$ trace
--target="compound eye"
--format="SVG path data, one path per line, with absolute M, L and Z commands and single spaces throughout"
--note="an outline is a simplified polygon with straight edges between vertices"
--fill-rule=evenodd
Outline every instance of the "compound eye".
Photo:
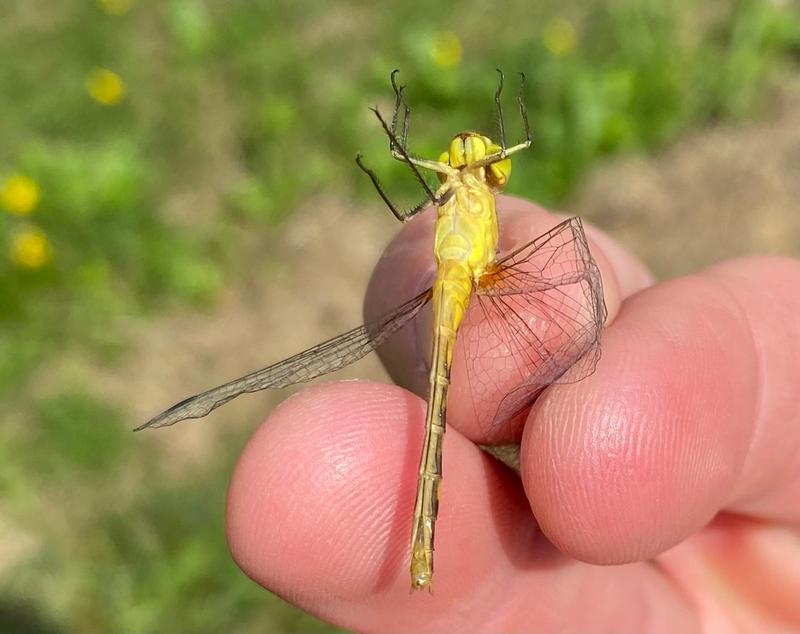
M 506 185 L 511 172 L 511 158 L 507 158 L 489 165 L 486 173 L 487 179 L 492 186 L 500 188 Z
M 480 137 L 475 136 L 471 136 L 466 138 L 464 143 L 465 147 L 465 157 L 467 164 L 471 164 L 480 160 L 486 155 L 486 145 Z
M 465 153 L 464 140 L 457 136 L 451 141 L 449 153 L 449 162 L 451 167 L 458 168 L 465 166 Z

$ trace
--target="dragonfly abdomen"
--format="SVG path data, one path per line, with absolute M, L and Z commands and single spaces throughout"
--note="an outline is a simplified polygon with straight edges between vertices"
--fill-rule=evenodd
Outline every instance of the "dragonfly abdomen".
M 442 455 L 448 386 L 456 333 L 466 311 L 472 290 L 472 273 L 468 265 L 461 261 L 445 261 L 440 263 L 436 280 L 433 286 L 434 341 L 423 453 L 420 461 L 414 523 L 412 531 L 411 574 L 413 589 L 429 587 L 433 573 L 433 559 L 435 528 L 442 475 Z

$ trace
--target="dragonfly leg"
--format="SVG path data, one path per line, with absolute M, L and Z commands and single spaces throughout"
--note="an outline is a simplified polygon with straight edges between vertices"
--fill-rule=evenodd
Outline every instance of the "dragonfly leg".
M 504 82 L 504 74 L 498 67 L 499 80 L 497 89 L 494 96 L 496 121 L 497 123 L 499 144 L 501 148 L 501 152 L 505 152 L 506 148 L 505 129 L 501 102 L 501 98 Z
M 394 69 L 390 76 L 391 85 L 395 94 L 395 104 L 392 119 L 391 130 L 394 135 L 398 137 L 398 123 L 400 123 L 400 112 L 402 108 L 402 119 L 399 137 L 402 143 L 402 148 L 407 149 L 408 145 L 408 141 L 410 114 L 410 109 L 404 95 L 405 86 L 398 86 L 396 82 L 396 76 L 399 69 Z M 396 148 L 390 140 L 390 150 L 394 156 L 396 152 Z
M 439 204 L 436 195 L 425 180 L 419 170 L 420 168 L 447 174 L 452 175 L 457 171 L 441 162 L 413 158 L 409 155 L 406 148 L 401 144 L 394 133 L 376 107 L 371 109 L 379 121 L 382 127 L 390 140 L 390 147 L 393 147 L 392 154 L 393 157 L 407 164 L 425 192 L 431 202 L 435 204 Z
M 382 199 L 399 221 L 405 222 L 421 211 L 429 204 L 440 205 L 447 201 L 453 192 L 447 191 L 436 194 L 430 187 L 421 174 L 420 169 L 426 169 L 452 176 L 458 171 L 444 163 L 415 158 L 410 156 L 406 148 L 408 131 L 408 116 L 409 110 L 403 94 L 404 86 L 398 87 L 395 81 L 396 70 L 392 72 L 391 81 L 396 97 L 395 107 L 390 126 L 376 108 L 371 109 L 379 121 L 389 139 L 391 153 L 394 158 L 407 164 L 425 192 L 427 198 L 408 210 L 404 210 L 392 202 L 386 193 L 375 172 L 365 165 L 360 154 L 356 158 L 357 164 L 369 177 Z M 404 113 L 402 117 L 402 142 L 397 136 L 397 129 L 401 119 L 400 112 L 401 108 Z
M 410 116 L 411 110 L 405 97 L 405 86 L 398 86 L 396 82 L 396 76 L 399 71 L 395 68 L 390 75 L 391 84 L 395 95 L 395 102 L 391 125 L 386 132 L 390 139 L 390 150 L 393 158 L 401 162 L 424 169 L 450 175 L 455 172 L 449 165 L 435 161 L 430 161 L 410 156 L 408 149 L 408 139 L 410 124 Z M 376 112 L 380 121 L 382 117 Z M 400 114 L 402 109 L 402 121 Z M 398 126 L 400 126 L 400 130 L 398 134 Z
M 524 91 L 526 83 L 526 78 L 524 73 L 520 72 L 520 84 L 517 99 L 520 114 L 523 124 L 525 136 L 525 140 L 521 145 L 525 145 L 525 148 L 530 147 L 532 140 L 531 132 L 526 108 L 524 100 Z
M 426 198 L 411 209 L 405 211 L 399 207 L 390 199 L 386 193 L 375 172 L 364 164 L 361 154 L 357 154 L 356 159 L 357 165 L 367 174 L 381 198 L 396 218 L 400 221 L 405 222 L 414 216 L 427 206 L 430 201 Z
M 487 166 L 505 159 L 507 157 L 518 152 L 529 148 L 532 143 L 532 139 L 526 107 L 524 101 L 525 75 L 519 72 L 521 79 L 517 100 L 520 116 L 522 120 L 525 138 L 523 141 L 511 147 L 506 146 L 504 121 L 500 99 L 503 87 L 503 72 L 497 69 L 500 76 L 499 84 L 494 98 L 495 102 L 495 110 L 498 124 L 499 144 L 501 148 L 498 152 L 488 155 L 479 161 L 474 163 L 475 166 Z

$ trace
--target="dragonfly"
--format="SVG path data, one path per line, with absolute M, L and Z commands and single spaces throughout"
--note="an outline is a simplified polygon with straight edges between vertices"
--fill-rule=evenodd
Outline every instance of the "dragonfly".
M 576 217 L 565 219 L 544 234 L 504 255 L 498 253 L 499 230 L 495 196 L 506 186 L 511 172 L 511 156 L 532 146 L 531 132 L 524 100 L 525 77 L 521 74 L 517 104 L 525 139 L 507 147 L 501 99 L 504 78 L 501 70 L 494 100 L 498 141 L 471 130 L 457 134 L 436 161 L 418 157 L 408 150 L 410 111 L 405 95 L 406 86 L 397 86 L 395 69 L 389 77 L 394 94 L 394 112 L 388 123 L 376 106 L 372 109 L 388 139 L 391 156 L 407 166 L 426 194 L 422 202 L 407 211 L 394 203 L 360 154 L 355 159 L 395 217 L 403 223 L 432 206 L 436 214 L 432 253 L 437 265 L 432 286 L 382 316 L 288 358 L 185 399 L 149 420 L 136 430 L 165 427 L 186 419 L 201 418 L 241 394 L 292 386 L 341 369 L 376 349 L 430 306 L 432 317 L 429 387 L 422 454 L 420 458 L 410 545 L 411 590 L 431 589 L 434 570 L 434 544 L 442 477 L 442 453 L 446 422 L 447 398 L 454 358 L 462 363 L 469 382 L 478 423 L 488 431 L 523 414 L 551 384 L 576 382 L 593 373 L 600 355 L 600 336 L 606 315 L 600 272 L 590 252 L 581 221 Z M 439 186 L 431 187 L 422 172 L 435 172 Z

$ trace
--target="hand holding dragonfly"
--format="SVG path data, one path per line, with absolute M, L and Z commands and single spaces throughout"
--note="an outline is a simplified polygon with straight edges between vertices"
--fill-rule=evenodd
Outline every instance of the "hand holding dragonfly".
M 229 534 L 234 557 L 252 577 L 311 612 L 359 631 L 454 631 L 561 630 L 684 631 L 733 619 L 749 628 L 768 617 L 781 623 L 796 616 L 797 579 L 780 578 L 786 548 L 774 562 L 751 545 L 789 537 L 779 529 L 725 514 L 676 550 L 663 552 L 705 527 L 721 510 L 798 523 L 800 468 L 795 457 L 800 440 L 796 401 L 800 331 L 799 264 L 788 260 L 758 259 L 726 263 L 695 276 L 655 286 L 644 267 L 596 230 L 591 245 L 578 218 L 559 221 L 514 199 L 498 196 L 511 172 L 510 156 L 532 145 L 521 81 L 517 102 L 525 139 L 507 147 L 501 106 L 502 74 L 495 96 L 498 142 L 473 131 L 458 133 L 437 160 L 421 159 L 408 152 L 409 106 L 392 73 L 396 105 L 390 124 L 374 111 L 388 137 L 391 156 L 407 164 L 428 196 L 407 212 L 394 205 L 369 167 L 356 158 L 396 217 L 409 222 L 378 265 L 367 298 L 367 323 L 320 345 L 182 401 L 141 426 L 160 427 L 203 416 L 241 394 L 303 382 L 336 370 L 379 347 L 395 380 L 411 390 L 366 383 L 331 384 L 309 390 L 280 407 L 254 437 L 239 463 L 229 498 Z M 398 569 L 410 560 L 411 588 L 432 588 L 435 549 L 441 564 L 435 600 L 413 604 L 398 594 Z M 521 482 L 477 447 L 521 441 Z M 399 522 L 409 514 L 413 479 L 417 479 L 410 548 Z M 606 357 L 595 375 L 603 326 L 610 324 Z M 613 568 L 590 567 L 577 561 L 638 564 Z M 440 185 L 433 190 L 421 172 L 436 172 Z M 443 452 L 445 419 L 454 430 Z M 427 201 L 436 208 L 436 216 L 421 213 Z M 428 399 L 424 416 L 416 393 Z M 443 539 L 433 542 L 438 518 Z M 756 569 L 759 587 L 746 583 Z M 768 586 L 779 592 L 763 601 Z M 657 566 L 640 562 L 657 556 Z
M 770 522 L 800 523 L 800 418 L 797 397 L 800 380 L 800 262 L 778 258 L 749 258 L 725 262 L 695 275 L 655 285 L 645 267 L 601 232 L 587 226 L 590 247 L 602 274 L 609 316 L 598 371 L 579 383 L 551 387 L 508 439 L 522 441 L 522 480 L 473 444 L 492 440 L 468 417 L 456 416 L 455 402 L 467 401 L 469 385 L 453 382 L 444 455 L 443 501 L 437 531 L 437 569 L 433 597 L 409 595 L 404 564 L 408 556 L 408 519 L 412 510 L 427 391 L 427 328 L 403 329 L 382 357 L 401 387 L 364 382 L 329 383 L 305 390 L 279 407 L 252 437 L 241 458 L 231 483 L 228 508 L 229 541 L 236 561 L 256 581 L 315 615 L 362 632 L 635 631 L 725 631 L 729 622 L 744 623 L 740 631 L 768 631 L 769 624 L 796 624 L 800 561 L 797 533 Z M 431 219 L 422 217 L 406 225 L 380 262 L 366 299 L 368 318 L 383 314 L 407 283 L 423 283 L 430 274 Z M 500 196 L 502 242 L 539 235 L 560 221 L 523 200 Z

